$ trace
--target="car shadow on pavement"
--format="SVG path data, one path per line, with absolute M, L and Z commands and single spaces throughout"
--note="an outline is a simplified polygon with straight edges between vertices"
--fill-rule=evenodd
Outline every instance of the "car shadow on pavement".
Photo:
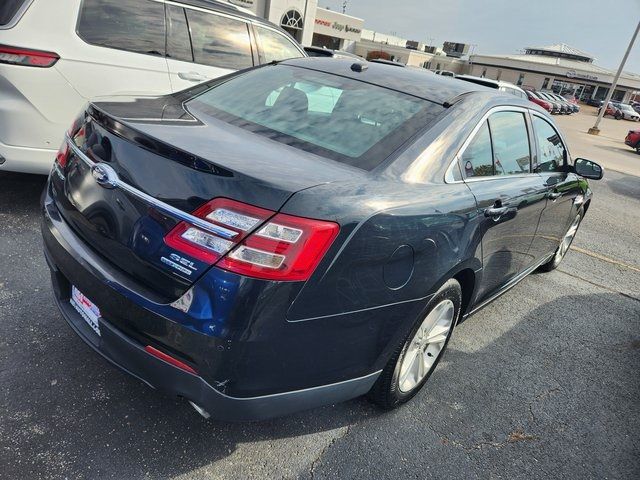
M 0 478 L 162 478 L 193 474 L 204 469 L 219 476 L 250 477 L 261 471 L 264 478 L 277 469 L 281 475 L 298 476 L 323 454 L 322 466 L 336 462 L 346 468 L 344 478 L 353 478 L 369 471 L 398 472 L 397 452 L 412 456 L 412 463 L 431 464 L 433 477 L 438 469 L 453 474 L 464 464 L 484 477 L 483 460 L 503 476 L 522 474 L 522 463 L 536 464 L 536 458 L 571 458 L 555 470 L 556 474 L 618 477 L 633 470 L 634 420 L 628 412 L 633 412 L 639 388 L 637 372 L 640 367 L 637 323 L 640 316 L 640 303 L 613 293 L 580 294 L 576 286 L 568 286 L 568 292 L 517 315 L 511 305 L 526 292 L 527 281 L 458 327 L 450 348 L 426 389 L 402 409 L 384 414 L 362 399 L 264 422 L 236 424 L 204 420 L 183 401 L 167 398 L 107 363 L 80 340 L 63 321 L 54 304 L 37 228 L 38 216 L 14 224 L 19 240 L 15 246 L 6 243 L 6 231 L 0 231 L 0 262 L 21 255 L 33 259 L 32 265 L 17 264 L 15 271 L 0 270 L 0 390 Z M 37 202 L 43 179 L 23 178 L 7 182 L 0 176 L 0 215 L 21 218 L 38 211 Z M 336 429 L 357 436 L 356 428 L 374 448 L 361 447 L 356 455 L 343 456 L 334 440 Z M 499 448 L 518 444 L 518 462 L 506 458 Z M 562 274 L 552 272 L 550 280 Z

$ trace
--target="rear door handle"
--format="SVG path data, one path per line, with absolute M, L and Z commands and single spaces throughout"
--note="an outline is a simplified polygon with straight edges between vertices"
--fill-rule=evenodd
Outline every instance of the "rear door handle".
M 504 206 L 491 206 L 493 207 L 486 208 L 484 212 L 484 213 L 486 217 L 490 217 L 494 219 L 498 219 L 499 218 L 506 213 L 509 209 L 508 207 Z
M 547 197 L 553 201 L 554 201 L 561 197 L 563 194 L 562 192 L 558 192 L 560 191 L 554 189 L 548 193 Z
M 184 80 L 197 82 L 201 82 L 206 80 L 209 79 L 205 76 L 197 72 L 178 72 L 178 77 Z

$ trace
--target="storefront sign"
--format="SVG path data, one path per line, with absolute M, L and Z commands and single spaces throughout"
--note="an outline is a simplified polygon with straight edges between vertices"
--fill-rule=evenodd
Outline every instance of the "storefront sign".
M 329 10 L 317 8 L 314 29 L 314 33 L 355 41 L 360 40 L 363 25 L 363 21 L 357 18 L 353 17 Z
M 359 34 L 361 33 L 361 29 L 348 25 L 337 23 L 339 22 L 333 22 L 317 18 L 316 17 L 315 22 L 317 25 L 321 25 L 325 27 L 331 28 L 340 32 Z
M 580 79 L 597 81 L 598 77 L 594 75 L 585 74 L 576 72 L 575 70 L 570 70 L 565 73 L 566 77 L 571 78 L 575 78 Z

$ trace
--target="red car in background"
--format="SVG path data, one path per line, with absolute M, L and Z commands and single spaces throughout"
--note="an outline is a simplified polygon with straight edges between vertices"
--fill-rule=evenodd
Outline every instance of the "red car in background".
M 553 109 L 553 107 L 552 103 L 548 102 L 545 100 L 539 97 L 533 92 L 530 90 L 525 90 L 526 93 L 529 100 L 534 103 L 538 105 L 549 112 L 552 113 Z
M 627 135 L 625 139 L 625 144 L 636 150 L 636 152 L 640 154 L 640 129 L 636 130 L 630 130 Z
M 604 116 L 608 115 L 612 116 L 617 120 L 623 118 L 623 115 L 619 108 L 618 108 L 610 102 L 607 105 Z M 598 110 L 598 114 L 599 114 L 602 108 L 601 106 Z

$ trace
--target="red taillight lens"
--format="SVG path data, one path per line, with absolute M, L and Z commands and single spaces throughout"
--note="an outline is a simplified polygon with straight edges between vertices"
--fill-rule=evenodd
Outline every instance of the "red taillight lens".
M 25 66 L 45 68 L 53 66 L 60 58 L 58 54 L 51 52 L 13 47 L 4 45 L 0 45 L 0 63 Z
M 219 267 L 244 275 L 273 280 L 300 281 L 307 280 L 311 275 L 337 235 L 339 230 L 338 223 L 309 219 L 278 213 L 263 226 L 245 240 L 218 263 Z
M 57 152 L 55 161 L 61 168 L 65 168 L 67 163 L 70 151 L 70 148 L 65 138 L 58 152 Z
M 203 219 L 220 229 L 219 232 L 207 231 L 185 222 L 179 223 L 165 238 L 165 243 L 176 250 L 206 262 L 236 273 L 257 278 L 286 281 L 299 281 L 308 279 L 315 269 L 338 233 L 340 227 L 336 223 L 281 214 L 268 210 L 227 199 L 217 198 L 195 211 L 193 215 Z

